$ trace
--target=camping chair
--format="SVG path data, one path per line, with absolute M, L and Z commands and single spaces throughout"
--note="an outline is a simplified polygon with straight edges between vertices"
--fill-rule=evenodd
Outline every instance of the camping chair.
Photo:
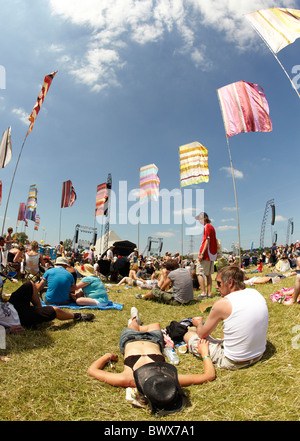
M 38 255 L 38 259 L 37 261 L 29 260 L 28 258 L 27 262 L 25 257 L 24 267 L 23 278 L 27 281 L 37 282 L 41 279 L 42 275 L 42 272 L 40 268 L 39 257 Z M 35 257 L 37 256 L 33 256 L 31 257 Z
M 8 300 L 10 296 L 11 295 L 3 293 L 3 289 L 5 281 L 8 280 L 13 281 L 13 279 L 16 275 L 18 273 L 14 272 L 10 272 L 10 273 L 5 275 L 3 272 L 0 272 L 0 301 L 4 302 Z

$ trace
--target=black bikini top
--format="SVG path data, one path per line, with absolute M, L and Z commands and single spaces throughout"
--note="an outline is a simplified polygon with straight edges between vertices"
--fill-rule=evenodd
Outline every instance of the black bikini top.
M 163 362 L 165 361 L 165 357 L 161 354 L 138 354 L 136 355 L 131 355 L 126 357 L 126 359 L 124 359 L 124 365 L 125 365 L 129 367 L 133 370 L 134 365 L 135 365 L 140 358 L 140 357 L 144 356 L 148 356 L 152 361 L 157 362 Z

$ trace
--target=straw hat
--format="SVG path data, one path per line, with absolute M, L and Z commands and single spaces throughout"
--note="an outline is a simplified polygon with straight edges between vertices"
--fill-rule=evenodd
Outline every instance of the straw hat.
M 90 264 L 84 264 L 82 265 L 78 263 L 78 264 L 75 265 L 75 268 L 81 275 L 86 276 L 93 276 L 94 274 L 94 267 Z

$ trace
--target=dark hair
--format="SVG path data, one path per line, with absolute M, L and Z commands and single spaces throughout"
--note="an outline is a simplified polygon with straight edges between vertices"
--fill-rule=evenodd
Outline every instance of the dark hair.
M 165 266 L 168 271 L 171 271 L 176 270 L 179 266 L 179 265 L 176 259 L 171 259 L 167 261 Z
M 237 266 L 232 265 L 234 266 L 228 266 L 224 267 L 218 271 L 224 284 L 228 284 L 230 279 L 234 281 L 234 287 L 238 289 L 245 289 L 244 276 L 244 272 Z

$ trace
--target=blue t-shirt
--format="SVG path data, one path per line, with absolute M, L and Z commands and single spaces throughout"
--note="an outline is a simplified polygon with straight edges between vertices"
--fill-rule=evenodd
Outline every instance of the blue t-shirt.
M 102 281 L 98 277 L 94 276 L 89 276 L 81 278 L 83 279 L 80 280 L 85 283 L 90 283 L 87 286 L 82 288 L 83 291 L 85 296 L 91 298 L 95 299 L 100 302 L 102 303 L 106 303 L 109 301 L 106 290 Z
M 45 295 L 45 299 L 47 303 L 65 304 L 70 302 L 69 292 L 72 284 L 74 284 L 74 279 L 71 273 L 62 267 L 55 267 L 46 271 L 43 277 L 47 283 L 47 291 Z

